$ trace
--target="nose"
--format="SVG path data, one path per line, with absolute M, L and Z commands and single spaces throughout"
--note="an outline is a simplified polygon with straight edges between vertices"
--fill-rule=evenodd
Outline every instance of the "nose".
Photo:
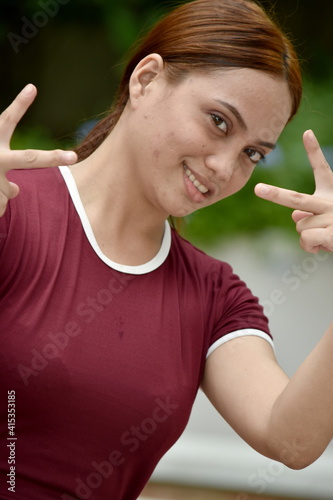
M 224 150 L 224 151 L 215 152 L 214 154 L 207 155 L 205 159 L 205 164 L 208 169 L 214 172 L 215 178 L 223 182 L 228 182 L 232 177 L 237 167 L 237 160 L 235 156 L 232 152 L 228 152 Z

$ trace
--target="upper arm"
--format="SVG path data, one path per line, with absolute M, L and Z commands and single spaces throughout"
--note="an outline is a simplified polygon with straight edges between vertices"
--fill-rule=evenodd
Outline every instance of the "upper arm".
M 277 398 L 288 383 L 288 378 L 278 364 L 271 346 L 266 340 L 253 336 L 247 336 L 232 340 L 218 347 L 207 359 L 202 385 L 202 389 L 220 414 L 245 441 L 260 453 L 271 457 L 269 443 L 269 426 L 271 411 Z

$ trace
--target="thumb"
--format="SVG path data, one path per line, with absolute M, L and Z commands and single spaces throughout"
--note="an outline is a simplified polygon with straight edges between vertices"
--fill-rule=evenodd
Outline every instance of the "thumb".
M 312 215 L 313 215 L 312 213 L 300 211 L 301 210 L 294 210 L 292 214 L 292 218 L 295 223 L 299 222 L 299 221 Z
M 11 189 L 10 195 L 10 199 L 15 198 L 19 193 L 19 186 L 16 184 L 12 182 L 9 182 Z

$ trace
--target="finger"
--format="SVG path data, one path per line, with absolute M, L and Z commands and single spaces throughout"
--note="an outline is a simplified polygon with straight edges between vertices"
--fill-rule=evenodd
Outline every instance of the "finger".
M 10 182 L 6 179 L 5 179 L 1 182 L 0 197 L 0 217 L 5 213 L 7 205 L 9 200 L 14 198 L 18 195 L 19 191 L 19 187 L 15 184 L 11 182 Z
M 299 210 L 294 210 L 292 214 L 292 218 L 295 223 L 299 222 L 299 221 L 312 215 L 314 214 L 307 212 L 303 212 Z
M 10 105 L 1 113 L 0 118 L 0 146 L 4 147 L 8 147 L 12 136 L 15 129 L 18 123 L 36 97 L 37 91 L 36 87 L 32 84 L 28 84 L 18 95 Z
M 4 177 L 5 178 L 1 178 L 0 191 L 1 195 L 3 195 L 7 200 L 13 198 L 17 196 L 19 192 L 19 188 L 15 183 L 11 182 Z
M 27 149 L 29 150 L 14 150 L 4 149 L 0 151 L 0 167 L 6 171 L 17 169 L 27 169 L 40 168 L 53 167 L 61 165 L 73 165 L 77 160 L 77 156 L 75 152 L 71 151 L 64 151 L 59 149 L 50 151 Z
M 321 193 L 328 192 L 332 195 L 333 181 L 333 174 L 331 168 L 326 159 L 321 149 L 318 141 L 315 135 L 312 130 L 309 130 L 304 133 L 303 138 L 304 145 L 311 165 L 314 173 L 315 182 L 316 186 L 316 191 L 320 191 Z
M 9 182 L 9 183 L 11 190 L 9 193 L 8 198 L 11 199 L 16 197 L 19 193 L 19 186 L 16 184 L 12 182 Z
M 0 190 L 0 217 L 5 213 L 8 201 L 8 197 L 3 193 Z
M 333 228 L 333 213 L 325 214 L 327 213 L 319 215 L 307 215 L 309 216 L 300 220 L 296 223 L 296 230 L 300 233 L 305 230 L 315 228 L 326 228 L 329 230 L 330 226 Z
M 333 232 L 332 228 L 312 228 L 314 229 L 309 229 L 302 232 L 300 238 L 300 247 L 309 253 L 317 253 L 321 249 L 331 252 L 333 251 Z
M 304 212 L 310 212 L 314 214 L 319 214 L 324 212 L 333 211 L 333 202 L 319 197 L 281 188 L 274 186 L 261 183 L 255 186 L 255 193 L 258 197 L 277 204 Z

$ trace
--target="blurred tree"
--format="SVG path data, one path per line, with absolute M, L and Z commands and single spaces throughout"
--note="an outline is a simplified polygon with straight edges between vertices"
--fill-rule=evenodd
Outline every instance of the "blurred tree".
M 273 4 L 275 7 L 277 17 L 280 23 L 295 42 L 303 61 L 303 65 L 307 74 L 310 74 L 319 81 L 332 76 L 331 64 L 333 53 L 332 19 L 333 13 L 333 3 L 326 0 L 317 0 L 315 4 L 312 0 L 277 0 L 273 2 L 269 0 L 263 0 L 259 3 L 269 8 Z
M 24 0 L 17 5 L 8 0 L 2 0 L 0 7 L 0 55 L 2 64 L 6 69 L 6 77 L 1 80 L 0 102 L 2 110 L 7 104 L 28 81 L 32 81 L 39 88 L 39 96 L 23 122 L 39 124 L 61 139 L 74 129 L 80 121 L 100 113 L 110 105 L 120 73 L 120 67 L 124 54 L 157 8 L 151 0 L 130 0 L 126 2 L 99 0 Z

